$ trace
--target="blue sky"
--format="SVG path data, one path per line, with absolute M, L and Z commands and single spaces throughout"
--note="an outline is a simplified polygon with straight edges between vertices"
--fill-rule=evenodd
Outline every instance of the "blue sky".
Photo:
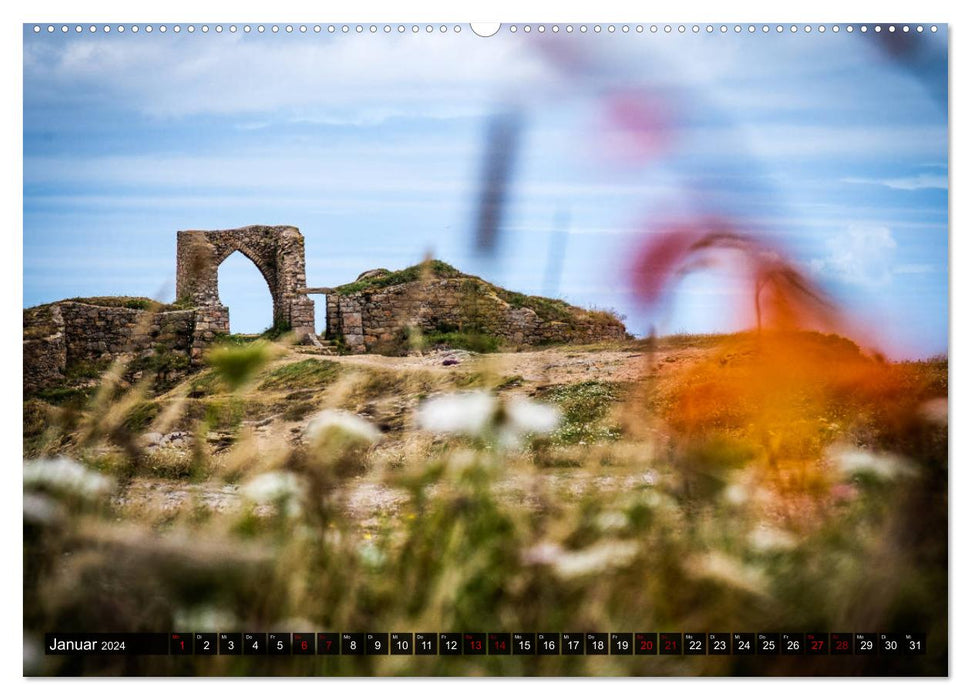
M 577 304 L 618 310 L 634 333 L 731 331 L 751 320 L 725 311 L 749 294 L 730 270 L 689 275 L 661 314 L 640 309 L 629 292 L 626 272 L 633 250 L 664 221 L 700 213 L 729 216 L 772 236 L 896 357 L 928 356 L 948 350 L 948 168 L 945 32 L 915 36 L 908 52 L 896 55 L 861 33 L 699 34 L 502 32 L 485 40 L 469 32 L 384 34 L 378 33 L 321 34 L 84 33 L 24 33 L 24 305 L 77 296 L 128 294 L 170 300 L 174 294 L 176 230 L 228 228 L 257 223 L 298 225 L 306 239 L 308 283 L 325 287 L 351 281 L 364 269 L 413 265 L 427 253 L 514 290 L 559 296 Z M 521 112 L 523 125 L 497 252 L 490 258 L 475 257 L 472 241 L 488 119 L 512 105 Z M 606 96 L 619 92 L 645 96 L 667 116 L 662 146 L 647 159 L 617 158 L 626 146 L 615 126 L 604 118 Z M 255 267 L 237 253 L 220 267 L 220 292 L 236 332 L 258 331 L 271 324 L 270 294 Z M 545 270 L 553 245 L 562 245 L 562 272 L 551 282 Z M 317 296 L 319 328 L 323 326 L 323 298 Z

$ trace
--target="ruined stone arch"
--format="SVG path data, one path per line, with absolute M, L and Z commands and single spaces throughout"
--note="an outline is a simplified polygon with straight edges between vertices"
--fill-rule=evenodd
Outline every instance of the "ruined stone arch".
M 212 315 L 219 320 L 213 332 L 229 332 L 228 310 L 220 301 L 218 293 L 218 268 L 225 259 L 237 250 L 254 263 L 268 285 L 273 302 L 273 317 L 275 325 L 291 328 L 302 339 L 315 338 L 313 301 L 305 294 L 306 282 L 304 240 L 298 228 L 290 226 L 249 226 L 237 229 L 203 231 L 199 230 L 179 231 L 177 245 L 177 271 L 176 292 L 177 300 L 199 307 L 209 307 L 218 312 Z M 223 318 L 225 327 L 220 327 Z

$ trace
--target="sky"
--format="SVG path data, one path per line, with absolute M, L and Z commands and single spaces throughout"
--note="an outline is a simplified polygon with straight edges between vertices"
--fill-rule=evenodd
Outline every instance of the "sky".
M 716 214 L 769 239 L 811 275 L 885 353 L 894 358 L 928 357 L 948 350 L 948 148 L 946 31 L 876 36 L 875 32 L 792 31 L 685 31 L 587 31 L 503 29 L 491 38 L 476 37 L 467 27 L 364 31 L 245 32 L 158 31 L 35 32 L 24 26 L 24 306 L 78 296 L 137 295 L 168 301 L 174 297 L 176 231 L 187 229 L 221 229 L 256 224 L 294 224 L 305 236 L 308 285 L 333 286 L 352 281 L 365 269 L 406 267 L 430 255 L 515 291 L 559 297 L 582 306 L 616 310 L 633 333 L 726 332 L 752 325 L 748 286 L 731 264 L 685 276 L 663 308 L 647 308 L 631 293 L 631 261 L 638 249 L 672 222 Z M 474 238 L 491 122 L 508 112 L 518 114 L 519 129 L 495 248 L 487 256 L 476 253 Z M 237 252 L 220 266 L 219 287 L 234 332 L 257 332 L 272 324 L 270 292 L 254 265 Z M 324 330 L 323 297 L 316 295 L 318 330 Z

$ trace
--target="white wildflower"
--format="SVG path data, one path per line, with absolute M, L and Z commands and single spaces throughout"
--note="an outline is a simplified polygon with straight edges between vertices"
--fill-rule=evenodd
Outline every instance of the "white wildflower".
M 830 460 L 844 476 L 850 477 L 861 474 L 869 474 L 879 479 L 890 480 L 900 477 L 912 475 L 915 470 L 913 465 L 903 457 L 888 453 L 878 453 L 852 447 L 843 446 L 830 449 L 827 456 Z
M 541 542 L 522 552 L 522 559 L 524 564 L 531 565 L 552 565 L 563 553 L 563 549 L 557 543 Z
M 547 434 L 555 430 L 560 421 L 560 412 L 554 407 L 521 397 L 512 398 L 504 406 L 496 396 L 484 391 L 476 391 L 437 397 L 426 401 L 418 408 L 417 419 L 419 426 L 430 431 L 440 433 L 450 433 L 493 440 L 503 447 L 512 448 L 518 447 L 523 436 Z
M 310 420 L 305 430 L 306 437 L 312 441 L 317 441 L 334 431 L 361 442 L 372 443 L 380 439 L 381 433 L 374 425 L 353 413 L 342 410 L 332 410 L 328 409 L 319 413 Z
M 766 553 L 789 550 L 795 547 L 797 543 L 796 538 L 790 533 L 780 529 L 763 525 L 753 530 L 748 537 L 748 543 L 751 549 L 757 552 Z
M 174 612 L 174 628 L 179 629 L 232 629 L 238 626 L 239 622 L 232 611 L 224 607 L 205 604 L 194 606 L 176 608 Z
M 284 472 L 266 472 L 255 477 L 243 485 L 240 490 L 241 494 L 252 502 L 259 504 L 279 504 L 288 515 L 297 512 L 299 506 L 297 502 L 303 492 L 303 485 L 300 479 L 295 474 Z
M 417 412 L 417 420 L 420 427 L 431 432 L 461 434 L 471 436 L 483 435 L 490 428 L 497 411 L 497 402 L 495 397 L 484 391 L 474 392 L 458 393 L 432 398 L 422 403 Z
M 725 488 L 722 493 L 722 498 L 729 504 L 735 506 L 739 506 L 743 505 L 748 501 L 750 496 L 749 489 L 741 483 L 732 483 Z
M 94 498 L 111 490 L 113 483 L 111 479 L 87 468 L 75 461 L 66 457 L 57 458 L 33 460 L 24 464 L 23 479 L 24 487 L 30 489 L 44 488 L 72 493 L 89 498 Z
M 628 526 L 628 518 L 624 513 L 616 511 L 609 511 L 601 514 L 597 517 L 597 525 L 603 531 L 607 532 L 621 530 Z
M 582 550 L 571 552 L 562 552 L 553 560 L 553 568 L 556 574 L 565 579 L 575 578 L 591 574 L 603 573 L 610 569 L 625 566 L 635 557 L 638 551 L 637 543 L 632 542 L 604 542 Z
M 542 435 L 552 433 L 558 426 L 562 416 L 558 409 L 550 405 L 534 401 L 522 397 L 518 397 L 509 401 L 506 407 L 508 426 L 511 430 L 521 434 L 529 434 Z
M 372 568 L 380 568 L 386 561 L 386 555 L 373 543 L 367 542 L 360 546 L 358 550 L 358 554 L 362 562 L 366 565 Z
M 62 505 L 50 497 L 36 493 L 25 493 L 23 497 L 23 520 L 38 524 L 47 525 L 60 521 L 64 516 L 64 509 Z
M 766 595 L 768 590 L 768 583 L 762 571 L 746 565 L 739 560 L 721 552 L 711 552 L 706 554 L 693 557 L 687 563 L 687 569 L 697 577 L 713 580 L 724 585 L 730 586 L 757 595 Z

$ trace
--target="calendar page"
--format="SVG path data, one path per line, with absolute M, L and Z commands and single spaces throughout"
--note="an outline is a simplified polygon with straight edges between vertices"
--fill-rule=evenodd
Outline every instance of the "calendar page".
M 948 676 L 949 301 L 948 25 L 943 23 L 121 23 L 23 24 L 23 674 L 29 676 Z

